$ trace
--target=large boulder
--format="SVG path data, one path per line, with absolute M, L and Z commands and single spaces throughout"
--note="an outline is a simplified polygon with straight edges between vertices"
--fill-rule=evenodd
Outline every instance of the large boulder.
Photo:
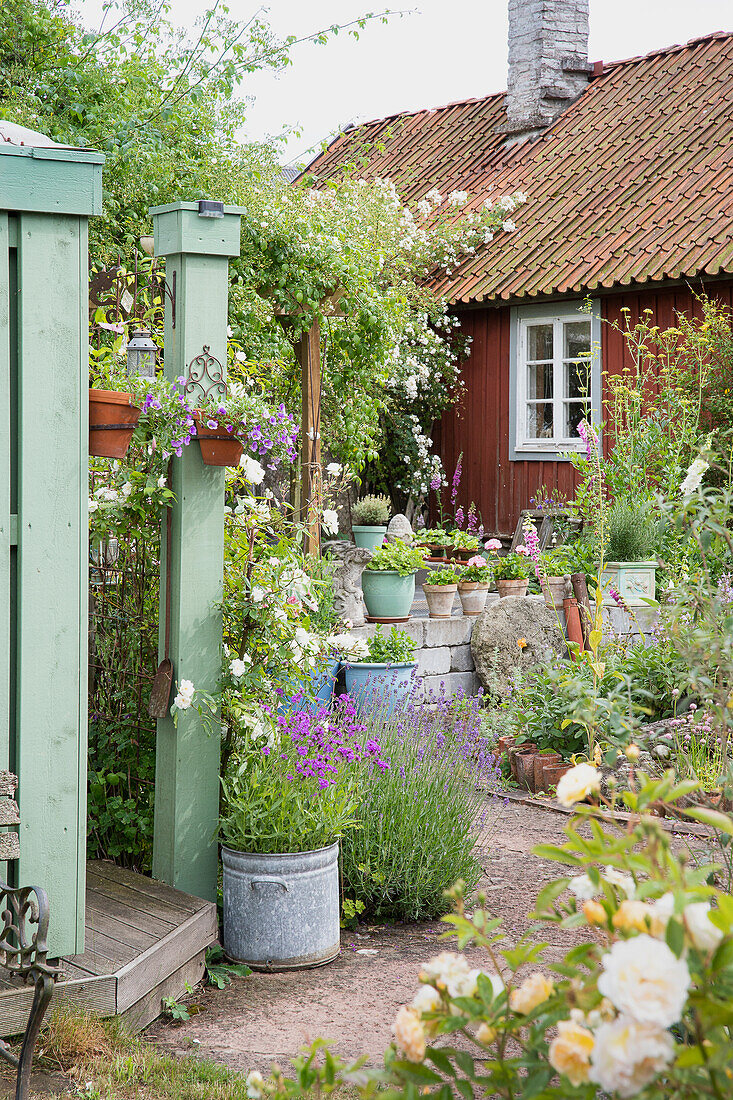
M 525 670 L 532 665 L 546 661 L 553 653 L 562 656 L 566 655 L 566 643 L 556 612 L 545 604 L 543 598 L 510 596 L 502 598 L 486 607 L 477 620 L 471 637 L 471 648 L 476 671 L 485 690 L 502 696 L 509 694 L 517 669 Z

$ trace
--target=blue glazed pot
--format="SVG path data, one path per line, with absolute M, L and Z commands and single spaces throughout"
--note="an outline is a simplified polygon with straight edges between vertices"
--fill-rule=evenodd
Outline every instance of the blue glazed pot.
M 362 572 L 361 581 L 363 594 L 368 613 L 373 618 L 405 618 L 409 617 L 415 594 L 415 572 L 403 577 L 393 570 L 372 570 L 366 569 Z
M 387 529 L 387 525 L 352 525 L 352 529 L 355 545 L 361 548 L 366 548 L 372 550 L 376 550 L 383 544 Z
M 389 716 L 398 708 L 403 707 L 413 687 L 417 662 L 393 664 L 360 662 L 344 665 L 346 689 L 358 713 L 372 707 L 384 708 Z
M 311 690 L 316 698 L 300 698 L 300 692 L 295 685 L 291 685 L 292 696 L 284 698 L 278 709 L 278 713 L 283 714 L 290 713 L 296 710 L 314 714 L 330 704 L 334 690 L 335 682 L 341 662 L 339 658 L 328 658 L 312 669 L 309 675 Z

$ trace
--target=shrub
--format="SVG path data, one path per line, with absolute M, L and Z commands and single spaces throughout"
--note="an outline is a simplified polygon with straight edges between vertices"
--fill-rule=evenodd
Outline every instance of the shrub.
M 376 551 L 366 566 L 366 570 L 381 571 L 394 571 L 403 576 L 407 576 L 417 571 L 424 563 L 424 556 L 422 550 L 411 547 L 402 540 L 396 539 L 392 542 L 386 543 Z
M 381 625 L 378 625 L 374 635 L 367 640 L 368 657 L 364 659 L 374 663 L 404 663 L 412 661 L 416 644 L 414 640 L 407 632 L 393 629 L 387 636 L 382 631 Z
M 658 539 L 658 525 L 651 502 L 637 503 L 625 498 L 619 498 L 609 509 L 607 518 L 608 530 L 608 542 L 606 552 L 606 561 L 640 561 L 649 559 L 655 552 Z
M 391 716 L 377 706 L 365 716 L 368 736 L 378 741 L 391 768 L 382 775 L 373 769 L 368 780 L 362 785 L 356 814 L 361 826 L 345 836 L 342 845 L 342 876 L 344 893 L 364 903 L 366 917 L 391 918 L 411 921 L 434 917 L 448 908 L 443 892 L 460 876 L 471 890 L 477 883 L 482 869 L 474 851 L 487 795 L 476 788 L 494 786 L 494 759 L 482 734 L 478 700 L 440 700 L 430 709 L 413 699 L 404 711 Z
M 370 526 L 379 526 L 386 525 L 389 519 L 391 508 L 390 502 L 385 495 L 369 495 L 357 501 L 351 510 L 352 524 Z

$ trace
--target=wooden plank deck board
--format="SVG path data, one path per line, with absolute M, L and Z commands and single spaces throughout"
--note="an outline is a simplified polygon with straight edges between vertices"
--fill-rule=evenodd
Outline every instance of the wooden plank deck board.
M 162 996 L 181 996 L 187 981 L 197 981 L 203 972 L 205 948 L 217 939 L 216 905 L 109 864 L 88 863 L 85 953 L 63 958 L 59 964 L 64 976 L 57 984 L 52 1004 L 68 1003 L 100 1016 L 124 1015 L 126 1027 L 138 1031 L 158 1015 Z M 0 968 L 0 1037 L 20 1033 L 25 1027 L 34 990 L 9 979 Z
M 88 870 L 99 876 L 129 887 L 161 902 L 169 904 L 188 912 L 196 912 L 210 904 L 203 899 L 195 897 L 159 881 L 104 861 L 91 861 L 88 865 Z

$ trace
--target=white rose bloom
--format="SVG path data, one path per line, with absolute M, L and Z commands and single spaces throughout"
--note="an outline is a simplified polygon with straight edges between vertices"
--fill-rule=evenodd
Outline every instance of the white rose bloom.
M 516 225 L 512 219 L 507 219 L 502 222 L 502 230 L 507 233 L 513 233 L 516 229 Z
M 429 1012 L 437 1011 L 441 1007 L 442 1003 L 440 995 L 436 989 L 430 985 L 421 985 L 412 1002 L 412 1007 L 416 1009 L 419 1015 Z
M 247 655 L 242 659 L 236 658 L 230 662 L 230 671 L 233 676 L 239 678 L 245 674 L 247 667 L 251 662 L 251 658 Z
M 330 476 L 334 477 L 338 476 L 341 472 L 342 468 L 340 464 L 335 462 L 330 462 L 326 467 L 326 473 Z
M 167 480 L 165 475 L 161 475 L 157 481 L 157 487 L 161 489 L 165 488 L 167 484 Z
M 336 510 L 332 509 L 324 509 L 322 520 L 322 527 L 327 534 L 333 535 L 337 535 L 339 530 L 338 516 Z
M 632 876 L 624 874 L 615 868 L 607 865 L 604 869 L 602 877 L 610 884 L 616 887 L 625 893 L 627 897 L 632 897 L 635 891 L 635 884 Z
M 572 768 L 562 776 L 557 785 L 557 799 L 564 807 L 569 808 L 575 803 L 581 801 L 589 795 L 600 790 L 601 774 L 595 767 L 585 762 Z
M 708 462 L 699 455 L 691 464 L 683 481 L 680 486 L 680 490 L 683 497 L 691 495 L 700 485 L 703 477 L 709 466 Z
M 432 959 L 423 967 L 420 976 L 424 981 L 431 982 L 439 989 L 445 989 L 452 997 L 465 996 L 473 996 L 477 987 L 478 976 L 482 971 L 470 968 L 465 956 L 449 951 L 444 951 Z M 503 989 L 503 984 L 497 975 L 487 975 L 490 980 L 495 991 L 495 995 Z M 499 983 L 498 990 L 495 982 Z
M 88 509 L 90 514 L 94 513 L 98 509 L 99 505 L 99 501 L 90 498 L 88 502 Z
M 190 680 L 182 679 L 178 688 L 178 692 L 174 700 L 174 704 L 178 709 L 183 710 L 190 708 L 195 690 L 194 684 Z
M 680 1019 L 686 1002 L 691 979 L 686 961 L 676 957 L 666 943 L 644 933 L 630 939 L 617 941 L 602 959 L 603 972 L 598 979 L 598 991 L 611 1001 L 618 1011 L 631 1017 L 640 1023 L 663 1028 L 669 1027 Z
M 668 1031 L 648 1024 L 642 1024 L 627 1016 L 621 1015 L 611 1022 L 602 1024 L 595 1033 L 595 1042 L 591 1057 L 590 1077 L 606 1092 L 625 1098 L 634 1096 L 665 1069 L 675 1057 L 675 1043 Z
M 127 499 L 131 493 L 133 488 L 132 484 L 129 481 L 122 485 L 121 492 L 123 499 Z
M 694 946 L 700 951 L 708 953 L 714 951 L 720 943 L 723 937 L 723 932 L 710 921 L 709 916 L 711 909 L 710 904 L 706 902 L 696 902 L 686 906 L 683 914 L 685 926 Z
M 592 882 L 588 874 L 583 874 L 573 877 L 568 884 L 569 891 L 580 901 L 590 900 L 598 896 L 599 890 Z
M 245 479 L 249 482 L 255 485 L 259 485 L 263 480 L 265 475 L 265 471 L 258 461 L 243 452 L 239 465 L 243 469 Z
M 264 1087 L 265 1083 L 263 1075 L 258 1071 L 251 1071 L 246 1078 L 246 1084 L 247 1096 L 252 1100 L 259 1100 L 264 1094 Z

